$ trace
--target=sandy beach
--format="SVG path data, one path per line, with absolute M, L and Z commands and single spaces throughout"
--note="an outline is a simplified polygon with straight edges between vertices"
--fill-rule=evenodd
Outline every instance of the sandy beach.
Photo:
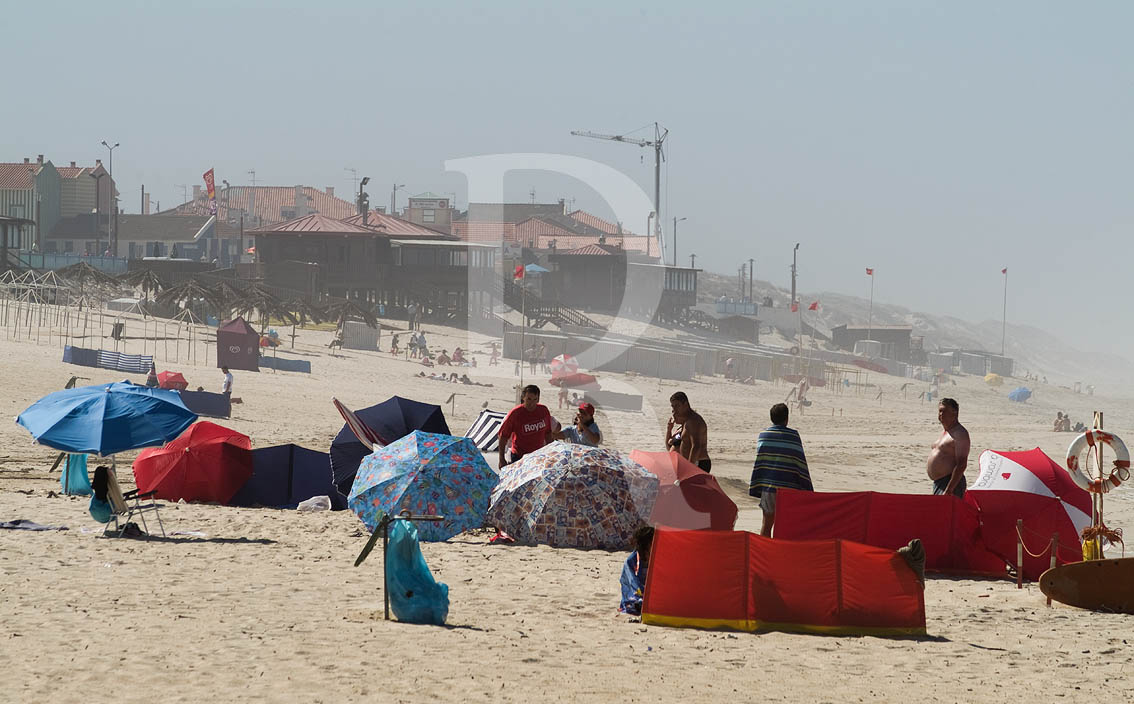
M 83 497 L 60 497 L 58 473 L 48 473 L 56 452 L 36 444 L 13 420 L 26 406 L 80 374 L 88 384 L 120 380 L 124 373 L 63 364 L 59 340 L 0 338 L 0 389 L 0 520 L 24 519 L 70 528 L 51 532 L 0 531 L 0 671 L 7 674 L 0 702 L 246 701 L 250 702 L 603 701 L 1072 701 L 1117 702 L 1134 700 L 1131 618 L 1046 605 L 1035 584 L 1018 591 L 1013 582 L 932 577 L 925 588 L 929 638 L 911 639 L 715 632 L 646 626 L 616 612 L 622 553 L 490 545 L 482 532 L 422 546 L 434 575 L 450 586 L 449 626 L 425 627 L 382 620 L 381 559 L 352 566 L 368 534 L 350 511 L 309 513 L 170 503 L 161 512 L 169 540 L 103 539 Z M 431 348 L 471 347 L 481 365 L 467 373 L 494 388 L 462 386 L 417 378 L 421 365 L 378 352 L 328 352 L 329 332 L 300 330 L 293 351 L 286 336 L 281 354 L 311 360 L 313 373 L 236 372 L 234 395 L 243 399 L 225 425 L 250 435 L 256 448 L 288 441 L 324 451 L 342 424 L 331 397 L 357 409 L 396 394 L 443 405 L 453 433 L 463 433 L 484 404 L 501 411 L 511 406 L 512 362 L 488 368 L 488 339 L 426 323 Z M 924 457 L 940 431 L 934 406 L 917 399 L 917 383 L 902 397 L 904 379 L 871 373 L 863 396 L 815 390 L 807 414 L 790 419 L 803 437 L 816 490 L 929 493 Z M 759 530 L 761 512 L 746 491 L 757 432 L 767 425 L 767 408 L 785 397 L 790 387 L 759 382 L 754 387 L 706 377 L 685 384 L 602 373 L 604 388 L 634 388 L 646 398 L 645 413 L 599 413 L 608 446 L 661 450 L 670 393 L 684 389 L 709 424 L 714 473 L 741 509 L 737 529 Z M 1134 439 L 1134 405 L 1102 388 L 1094 398 L 1039 384 L 1032 402 L 1017 405 L 976 377 L 958 377 L 941 392 L 957 399 L 974 444 L 967 477 L 973 479 L 979 451 L 1040 448 L 1060 462 L 1073 435 L 1049 431 L 1057 410 L 1089 424 L 1093 409 L 1106 412 L 1106 428 Z M 183 372 L 191 385 L 219 391 L 222 377 L 203 346 L 196 361 L 158 362 L 158 368 Z M 1121 488 L 1107 498 L 1107 523 L 1114 527 L 1134 526 L 1134 489 Z M 545 384 L 544 402 L 563 423 L 571 418 Z M 136 340 L 125 351 L 143 351 Z

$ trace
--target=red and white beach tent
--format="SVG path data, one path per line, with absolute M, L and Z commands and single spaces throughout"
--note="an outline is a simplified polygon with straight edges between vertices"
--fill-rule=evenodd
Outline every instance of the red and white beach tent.
M 1027 551 L 1024 556 L 1024 577 L 1035 581 L 1050 565 L 1050 555 L 1043 552 L 1054 534 L 1059 536 L 1058 564 L 1082 561 L 1081 530 L 1090 525 L 1091 501 L 1089 494 L 1077 486 L 1066 471 L 1038 448 L 1029 451 L 1005 452 L 986 450 L 979 456 L 979 477 L 967 490 L 965 500 L 980 509 L 983 538 L 988 548 L 1012 564 L 1016 563 L 1017 519 L 1023 519 L 1023 540 Z M 1028 553 L 1041 554 L 1041 558 L 1031 557 Z

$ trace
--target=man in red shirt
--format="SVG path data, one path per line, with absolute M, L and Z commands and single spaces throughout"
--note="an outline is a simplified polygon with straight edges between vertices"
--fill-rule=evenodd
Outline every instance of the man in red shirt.
M 540 389 L 535 385 L 528 385 L 523 388 L 521 396 L 522 403 L 511 410 L 505 418 L 501 426 L 499 438 L 499 467 L 503 467 L 544 446 L 552 440 L 552 420 L 548 408 L 539 403 Z M 505 449 L 510 445 L 509 460 L 505 462 Z

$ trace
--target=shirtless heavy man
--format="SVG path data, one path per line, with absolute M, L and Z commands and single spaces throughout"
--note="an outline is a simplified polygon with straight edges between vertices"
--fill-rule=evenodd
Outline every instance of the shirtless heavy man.
M 707 425 L 701 415 L 691 408 L 687 395 L 683 392 L 675 392 L 670 398 L 672 416 L 668 422 L 665 441 L 667 449 L 675 449 L 681 455 L 706 472 L 711 472 L 711 462 L 707 449 Z
M 964 495 L 967 485 L 964 475 L 970 449 L 970 439 L 967 429 L 958 422 L 959 404 L 953 398 L 942 398 L 938 406 L 938 419 L 943 428 L 942 434 L 933 445 L 927 463 L 928 478 L 934 482 L 934 495 L 953 494 L 961 499 Z

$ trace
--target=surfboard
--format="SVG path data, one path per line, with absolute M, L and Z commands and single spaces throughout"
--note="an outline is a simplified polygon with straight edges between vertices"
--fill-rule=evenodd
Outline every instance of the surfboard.
M 1108 612 L 1134 614 L 1134 557 L 1118 559 L 1105 559 L 1066 564 L 1048 570 L 1041 575 L 1039 584 L 1042 592 L 1053 600 L 1075 607 Z

